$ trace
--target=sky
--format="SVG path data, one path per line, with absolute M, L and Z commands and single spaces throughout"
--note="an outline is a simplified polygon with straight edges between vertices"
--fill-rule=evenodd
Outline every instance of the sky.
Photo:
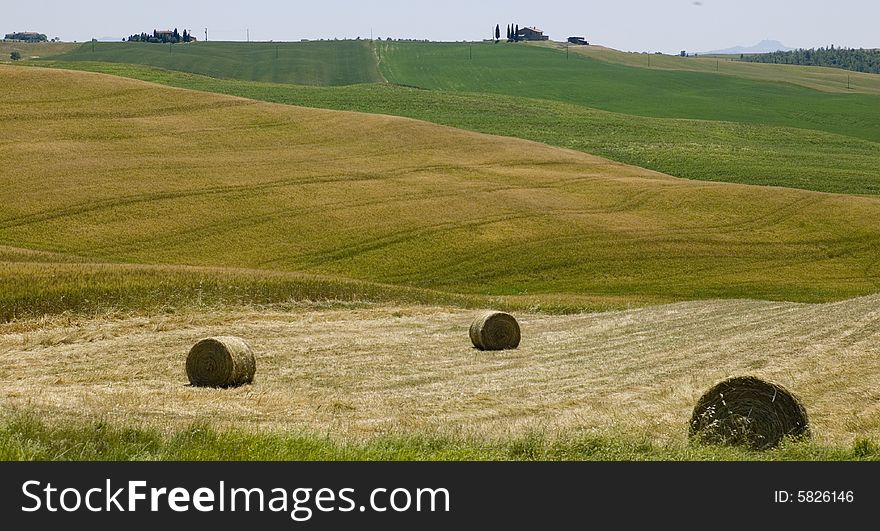
M 491 29 L 500 23 L 502 36 L 508 23 L 541 28 L 554 40 L 564 40 L 569 36 L 585 36 L 590 42 L 628 51 L 697 52 L 753 44 L 765 39 L 778 40 L 791 48 L 824 46 L 880 48 L 880 3 L 876 0 L 626 0 L 505 0 L 320 0 L 298 1 L 266 0 L 145 0 L 133 3 L 116 0 L 26 0 L 4 4 L 0 18 L 0 32 L 35 31 L 67 41 L 86 41 L 92 38 L 119 37 L 155 29 L 189 29 L 201 40 L 207 27 L 209 40 L 295 41 L 302 39 L 373 37 L 412 38 L 439 41 L 478 40 L 489 37 Z

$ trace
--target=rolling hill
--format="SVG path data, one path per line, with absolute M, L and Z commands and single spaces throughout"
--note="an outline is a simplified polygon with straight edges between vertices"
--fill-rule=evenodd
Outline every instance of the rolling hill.
M 41 313 L 56 300 L 60 309 L 94 308 L 102 293 L 127 293 L 120 306 L 137 310 L 139 301 L 161 299 L 161 292 L 182 292 L 213 302 L 258 303 L 305 297 L 381 300 L 456 300 L 464 304 L 497 303 L 565 309 L 592 309 L 709 298 L 746 298 L 823 301 L 874 293 L 880 285 L 880 199 L 684 180 L 576 152 L 515 139 L 494 137 L 396 117 L 310 109 L 176 89 L 99 74 L 23 67 L 0 68 L 0 79 L 12 97 L 0 104 L 0 123 L 18 134 L 0 139 L 0 163 L 16 170 L 0 176 L 0 244 L 12 248 L 3 283 L 16 287 L 3 305 L 26 310 L 35 298 Z M 128 275 L 125 268 L 147 267 L 208 268 L 182 270 L 177 281 L 161 272 Z M 55 264 L 62 261 L 15 248 L 74 256 L 77 263 Z M 65 307 L 64 297 L 81 302 Z
M 88 45 L 76 52 L 82 57 L 100 55 L 113 63 L 85 61 L 41 62 L 36 64 L 99 71 L 182 87 L 289 104 L 404 116 L 486 133 L 518 137 L 590 153 L 680 177 L 701 180 L 779 186 L 838 193 L 880 194 L 880 167 L 877 163 L 877 102 L 880 76 L 853 76 L 851 92 L 841 88 L 840 72 L 817 69 L 622 53 L 596 47 L 571 47 L 570 55 L 556 45 L 444 44 L 382 41 L 372 53 L 357 55 L 369 69 L 381 55 L 381 68 L 392 83 L 362 83 L 340 87 L 312 86 L 252 81 L 259 69 L 251 68 L 253 49 L 271 50 L 271 44 L 217 43 L 224 53 L 216 74 L 226 79 L 124 63 L 148 61 L 137 53 L 149 50 L 159 64 L 170 59 L 153 44 L 98 44 L 93 55 Z M 356 40 L 327 43 L 290 43 L 279 45 L 307 63 L 321 59 L 323 46 L 369 49 L 369 43 Z M 185 69 L 218 60 L 211 47 L 188 47 L 192 62 L 166 66 Z M 284 76 L 297 78 L 301 64 L 287 63 Z M 650 70 L 642 62 L 653 60 Z
M 227 94 L 265 101 L 303 106 L 403 116 L 485 133 L 516 137 L 599 155 L 618 161 L 690 179 L 788 187 L 835 193 L 880 194 L 880 167 L 877 163 L 878 143 L 819 131 L 759 124 L 643 117 L 605 111 L 557 101 L 492 94 L 417 89 L 387 84 L 365 84 L 342 87 L 317 87 L 221 79 L 136 65 L 82 62 L 58 62 L 42 64 L 100 72 L 183 88 Z
M 146 65 L 228 79 L 325 86 L 383 82 L 434 90 L 496 94 L 556 101 L 623 114 L 647 117 L 722 121 L 817 130 L 872 141 L 880 141 L 880 111 L 877 76 L 855 76 L 856 91 L 847 89 L 846 75 L 821 70 L 779 69 L 778 65 L 724 64 L 727 75 L 720 76 L 720 60 L 658 57 L 652 59 L 665 68 L 646 68 L 642 57 L 605 51 L 591 47 L 573 47 L 574 53 L 564 52 L 560 46 L 507 45 L 358 40 L 293 43 L 201 43 L 182 45 L 161 45 L 138 43 L 89 43 L 56 58 L 68 62 L 108 62 Z M 823 94 L 811 88 L 828 90 Z
M 840 89 L 836 92 L 821 93 L 798 85 L 844 88 L 846 78 L 826 72 L 795 71 L 738 64 L 724 67 L 733 75 L 719 76 L 710 69 L 720 63 L 696 59 L 703 68 L 647 69 L 637 61 L 594 60 L 590 47 L 574 47 L 575 53 L 563 53 L 561 48 L 549 46 L 389 41 L 321 41 L 300 43 L 201 43 L 181 45 L 130 43 L 89 43 L 59 56 L 58 60 L 139 64 L 230 79 L 325 86 L 383 82 L 435 90 L 497 94 L 563 102 L 623 114 L 647 117 L 723 121 L 817 130 L 872 141 L 880 141 L 880 95 Z M 868 93 L 877 90 L 876 76 L 855 76 L 857 88 L 863 82 Z

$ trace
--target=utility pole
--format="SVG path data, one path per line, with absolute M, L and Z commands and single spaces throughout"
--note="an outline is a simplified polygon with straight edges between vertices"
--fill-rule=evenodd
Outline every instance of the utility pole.
M 720 60 L 718 59 L 716 59 L 716 71 L 720 71 L 720 67 L 719 64 Z
M 469 44 L 469 60 L 472 60 L 472 44 Z
M 205 31 L 205 40 L 207 43 L 208 39 L 208 29 L 206 26 Z
M 247 37 L 247 41 L 249 44 L 249 28 L 246 29 Z
M 850 90 L 851 90 L 850 79 L 850 75 L 847 75 L 847 89 Z
M 569 57 L 569 43 L 566 43 L 566 58 L 568 61 Z

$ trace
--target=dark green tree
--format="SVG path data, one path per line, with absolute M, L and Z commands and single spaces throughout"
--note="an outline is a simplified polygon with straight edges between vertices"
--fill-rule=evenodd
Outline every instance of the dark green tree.
M 741 55 L 741 61 L 754 62 L 810 66 L 820 66 L 831 67 L 870 73 L 880 73 L 880 50 L 867 49 L 834 48 L 805 49 L 801 49 L 785 52 L 775 52 L 763 54 Z
M 10 59 L 13 61 L 17 61 L 21 59 L 21 55 L 20 52 L 16 51 L 12 51 L 10 54 Z
M 500 25 L 496 24 L 495 33 L 495 38 L 496 42 L 500 40 Z

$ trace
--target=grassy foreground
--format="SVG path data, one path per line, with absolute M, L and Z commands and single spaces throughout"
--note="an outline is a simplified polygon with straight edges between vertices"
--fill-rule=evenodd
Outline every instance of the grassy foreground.
M 705 460 L 768 461 L 880 461 L 880 446 L 866 439 L 860 439 L 850 446 L 824 446 L 803 442 L 788 442 L 777 449 L 766 452 L 755 452 L 734 448 L 691 445 L 661 445 L 633 436 L 596 435 L 571 435 L 559 438 L 549 438 L 537 433 L 495 442 L 430 436 L 381 436 L 362 441 L 345 442 L 314 434 L 291 432 L 263 433 L 238 430 L 215 430 L 203 424 L 167 434 L 155 429 L 123 426 L 100 421 L 49 425 L 30 413 L 6 414 L 0 422 L 0 461 L 237 461 L 500 461 L 504 460 L 527 461 L 647 461 L 658 460 L 681 461 Z
M 788 187 L 827 192 L 861 194 L 880 194 L 880 167 L 877 163 L 878 143 L 826 132 L 761 124 L 645 117 L 603 111 L 569 103 L 504 95 L 422 90 L 385 84 L 356 85 L 344 87 L 315 87 L 221 79 L 136 65 L 86 62 L 41 63 L 41 64 L 106 73 L 183 88 L 238 96 L 275 103 L 403 116 L 485 133 L 517 137 L 603 156 L 618 161 L 690 179 Z M 518 117 L 514 126 L 511 116 Z

